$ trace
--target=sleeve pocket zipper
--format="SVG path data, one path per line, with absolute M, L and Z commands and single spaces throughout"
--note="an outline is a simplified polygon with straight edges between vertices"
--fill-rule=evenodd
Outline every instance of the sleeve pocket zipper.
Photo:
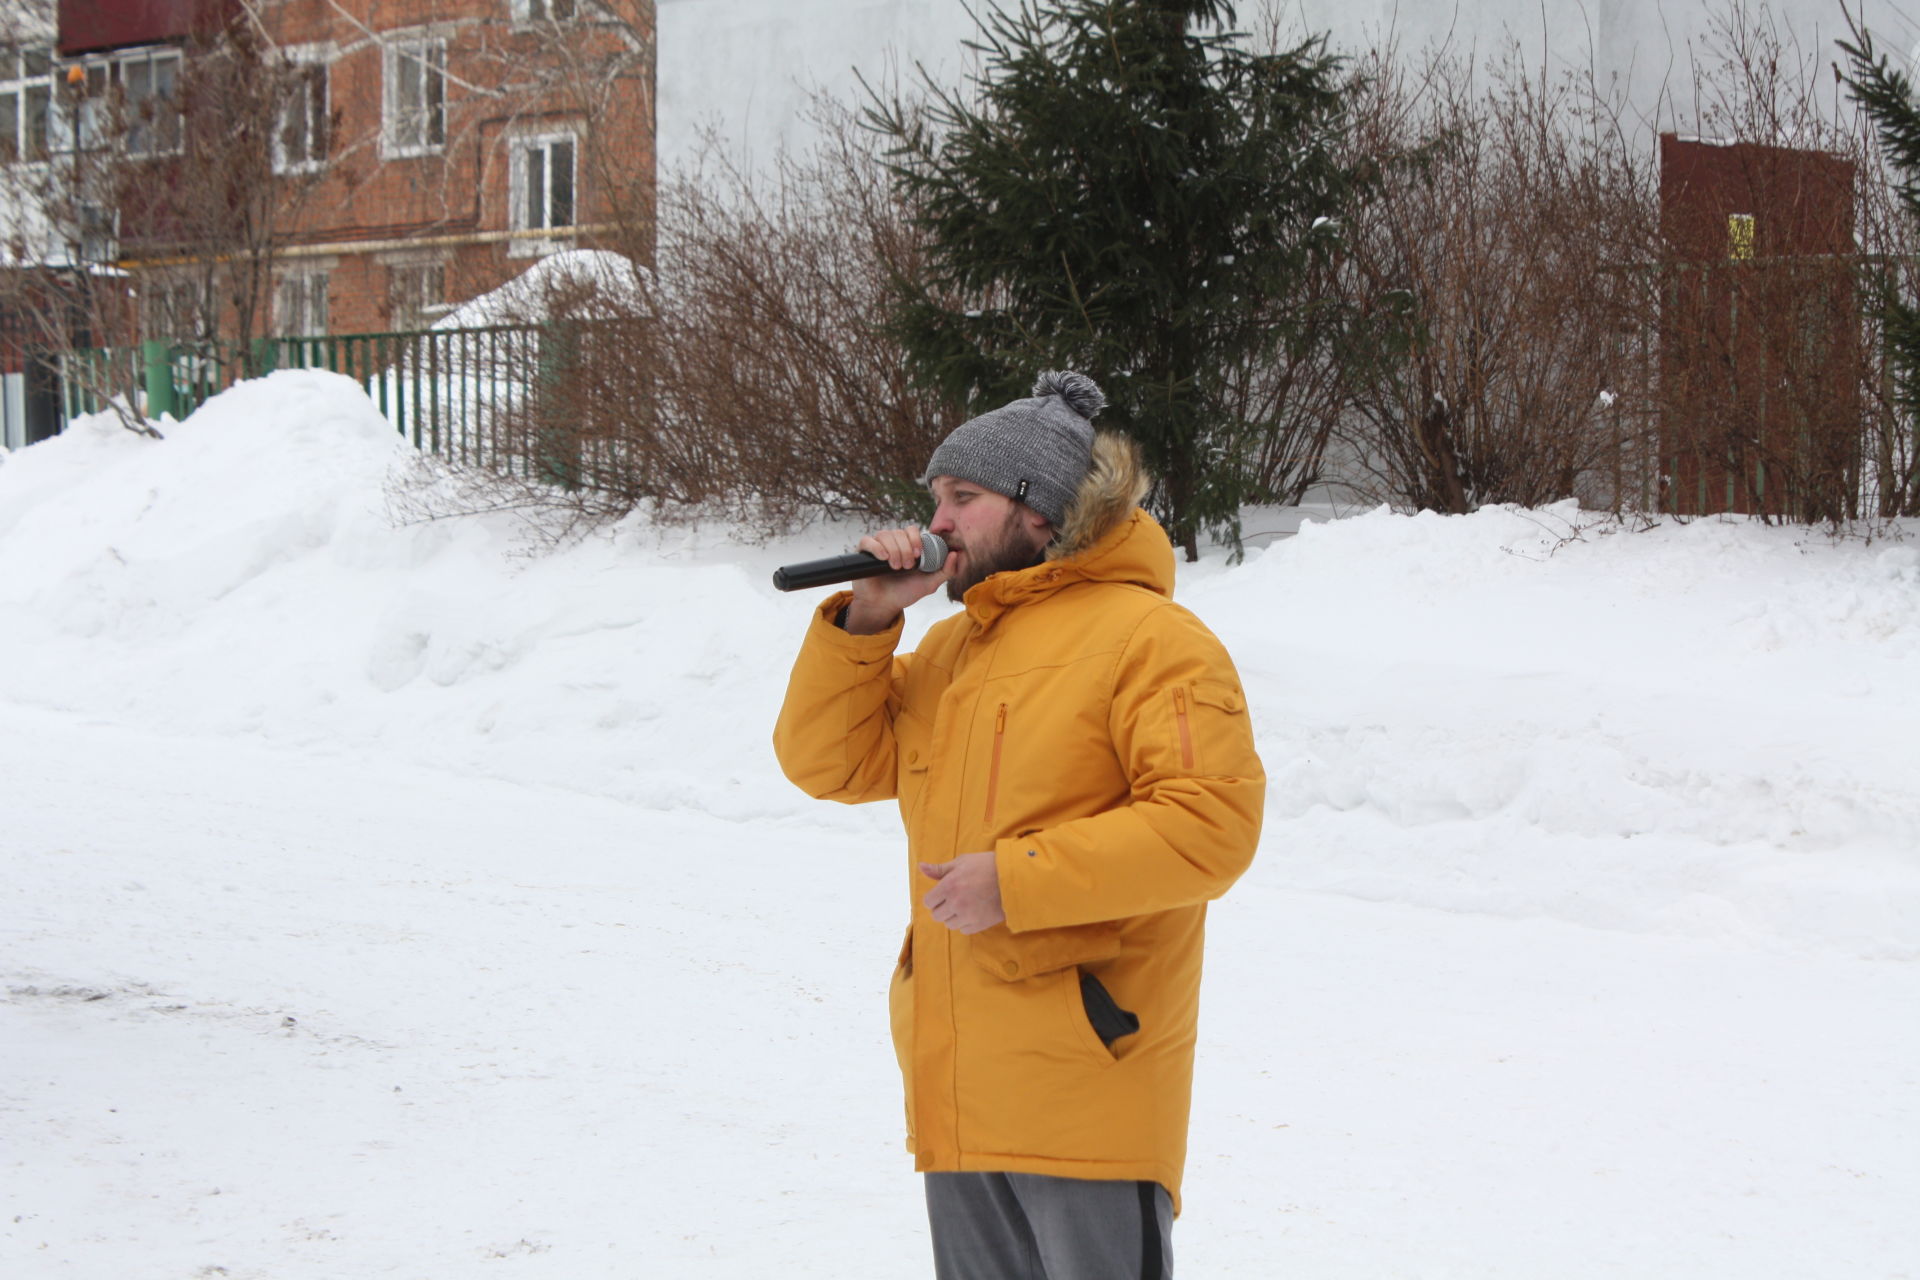
M 1195 767 L 1195 755 L 1188 706 L 1187 688 L 1177 686 L 1173 691 L 1173 697 L 1181 756 L 1182 767 L 1190 770 Z

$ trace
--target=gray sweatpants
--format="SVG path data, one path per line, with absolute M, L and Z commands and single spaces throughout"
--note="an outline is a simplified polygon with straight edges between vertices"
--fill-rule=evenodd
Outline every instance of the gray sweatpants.
M 937 1280 L 1171 1280 L 1171 1199 L 1165 1188 L 1150 1182 L 1088 1180 L 1019 1173 L 928 1173 L 925 1180 Z

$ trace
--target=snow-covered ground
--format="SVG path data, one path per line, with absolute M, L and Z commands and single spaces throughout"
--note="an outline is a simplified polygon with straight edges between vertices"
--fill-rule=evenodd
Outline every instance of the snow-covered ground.
M 848 529 L 768 545 L 643 521 L 548 555 L 504 516 L 393 526 L 387 493 L 416 464 L 347 380 L 295 371 L 237 387 L 152 444 L 97 418 L 0 463 L 0 1278 L 899 1277 L 928 1271 L 918 1187 L 903 1151 L 883 995 L 900 925 L 897 816 L 810 803 L 778 777 L 766 740 L 807 602 L 771 590 L 771 566 L 844 546 Z M 1366 514 L 1183 569 L 1181 592 L 1240 661 L 1272 783 L 1261 857 L 1213 914 L 1186 1213 L 1174 1236 L 1182 1275 L 1248 1277 L 1904 1277 L 1920 1262 L 1920 539 L 1868 543 L 1717 520 L 1632 531 L 1562 508 L 1451 519 Z

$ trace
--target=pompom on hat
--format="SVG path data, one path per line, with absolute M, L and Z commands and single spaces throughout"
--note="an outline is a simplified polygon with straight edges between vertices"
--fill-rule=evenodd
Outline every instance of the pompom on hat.
M 1090 466 L 1094 431 L 1091 420 L 1106 404 L 1104 395 L 1090 377 L 1076 372 L 1048 371 L 1037 378 L 1031 398 L 1018 400 L 969 420 L 954 430 L 934 451 L 921 482 L 943 475 L 966 481 L 1028 505 L 1055 525 L 1061 523 Z

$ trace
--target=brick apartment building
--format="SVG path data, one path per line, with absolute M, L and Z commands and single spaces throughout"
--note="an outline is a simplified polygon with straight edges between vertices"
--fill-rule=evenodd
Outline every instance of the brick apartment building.
M 538 256 L 571 247 L 608 247 L 649 261 L 655 151 L 653 0 L 39 0 L 44 18 L 19 21 L 0 51 L 0 164 L 14 175 L 61 174 L 109 108 L 119 125 L 120 163 L 140 166 L 132 191 L 193 181 L 194 130 L 269 139 L 274 203 L 269 268 L 260 275 L 254 335 L 300 336 L 424 327 L 458 303 L 516 276 Z M 206 332 L 208 253 L 125 197 L 95 217 L 86 205 L 36 251 L 15 208 L 9 270 L 40 272 L 55 289 L 63 273 L 109 267 L 128 292 L 126 333 L 78 333 L 79 344 Z M 278 75 L 271 128 L 249 132 L 220 105 L 189 93 L 197 60 L 224 54 L 238 43 Z M 10 445 L 45 435 L 44 376 L 35 379 L 32 327 L 0 313 L 0 373 L 9 377 L 0 405 Z

